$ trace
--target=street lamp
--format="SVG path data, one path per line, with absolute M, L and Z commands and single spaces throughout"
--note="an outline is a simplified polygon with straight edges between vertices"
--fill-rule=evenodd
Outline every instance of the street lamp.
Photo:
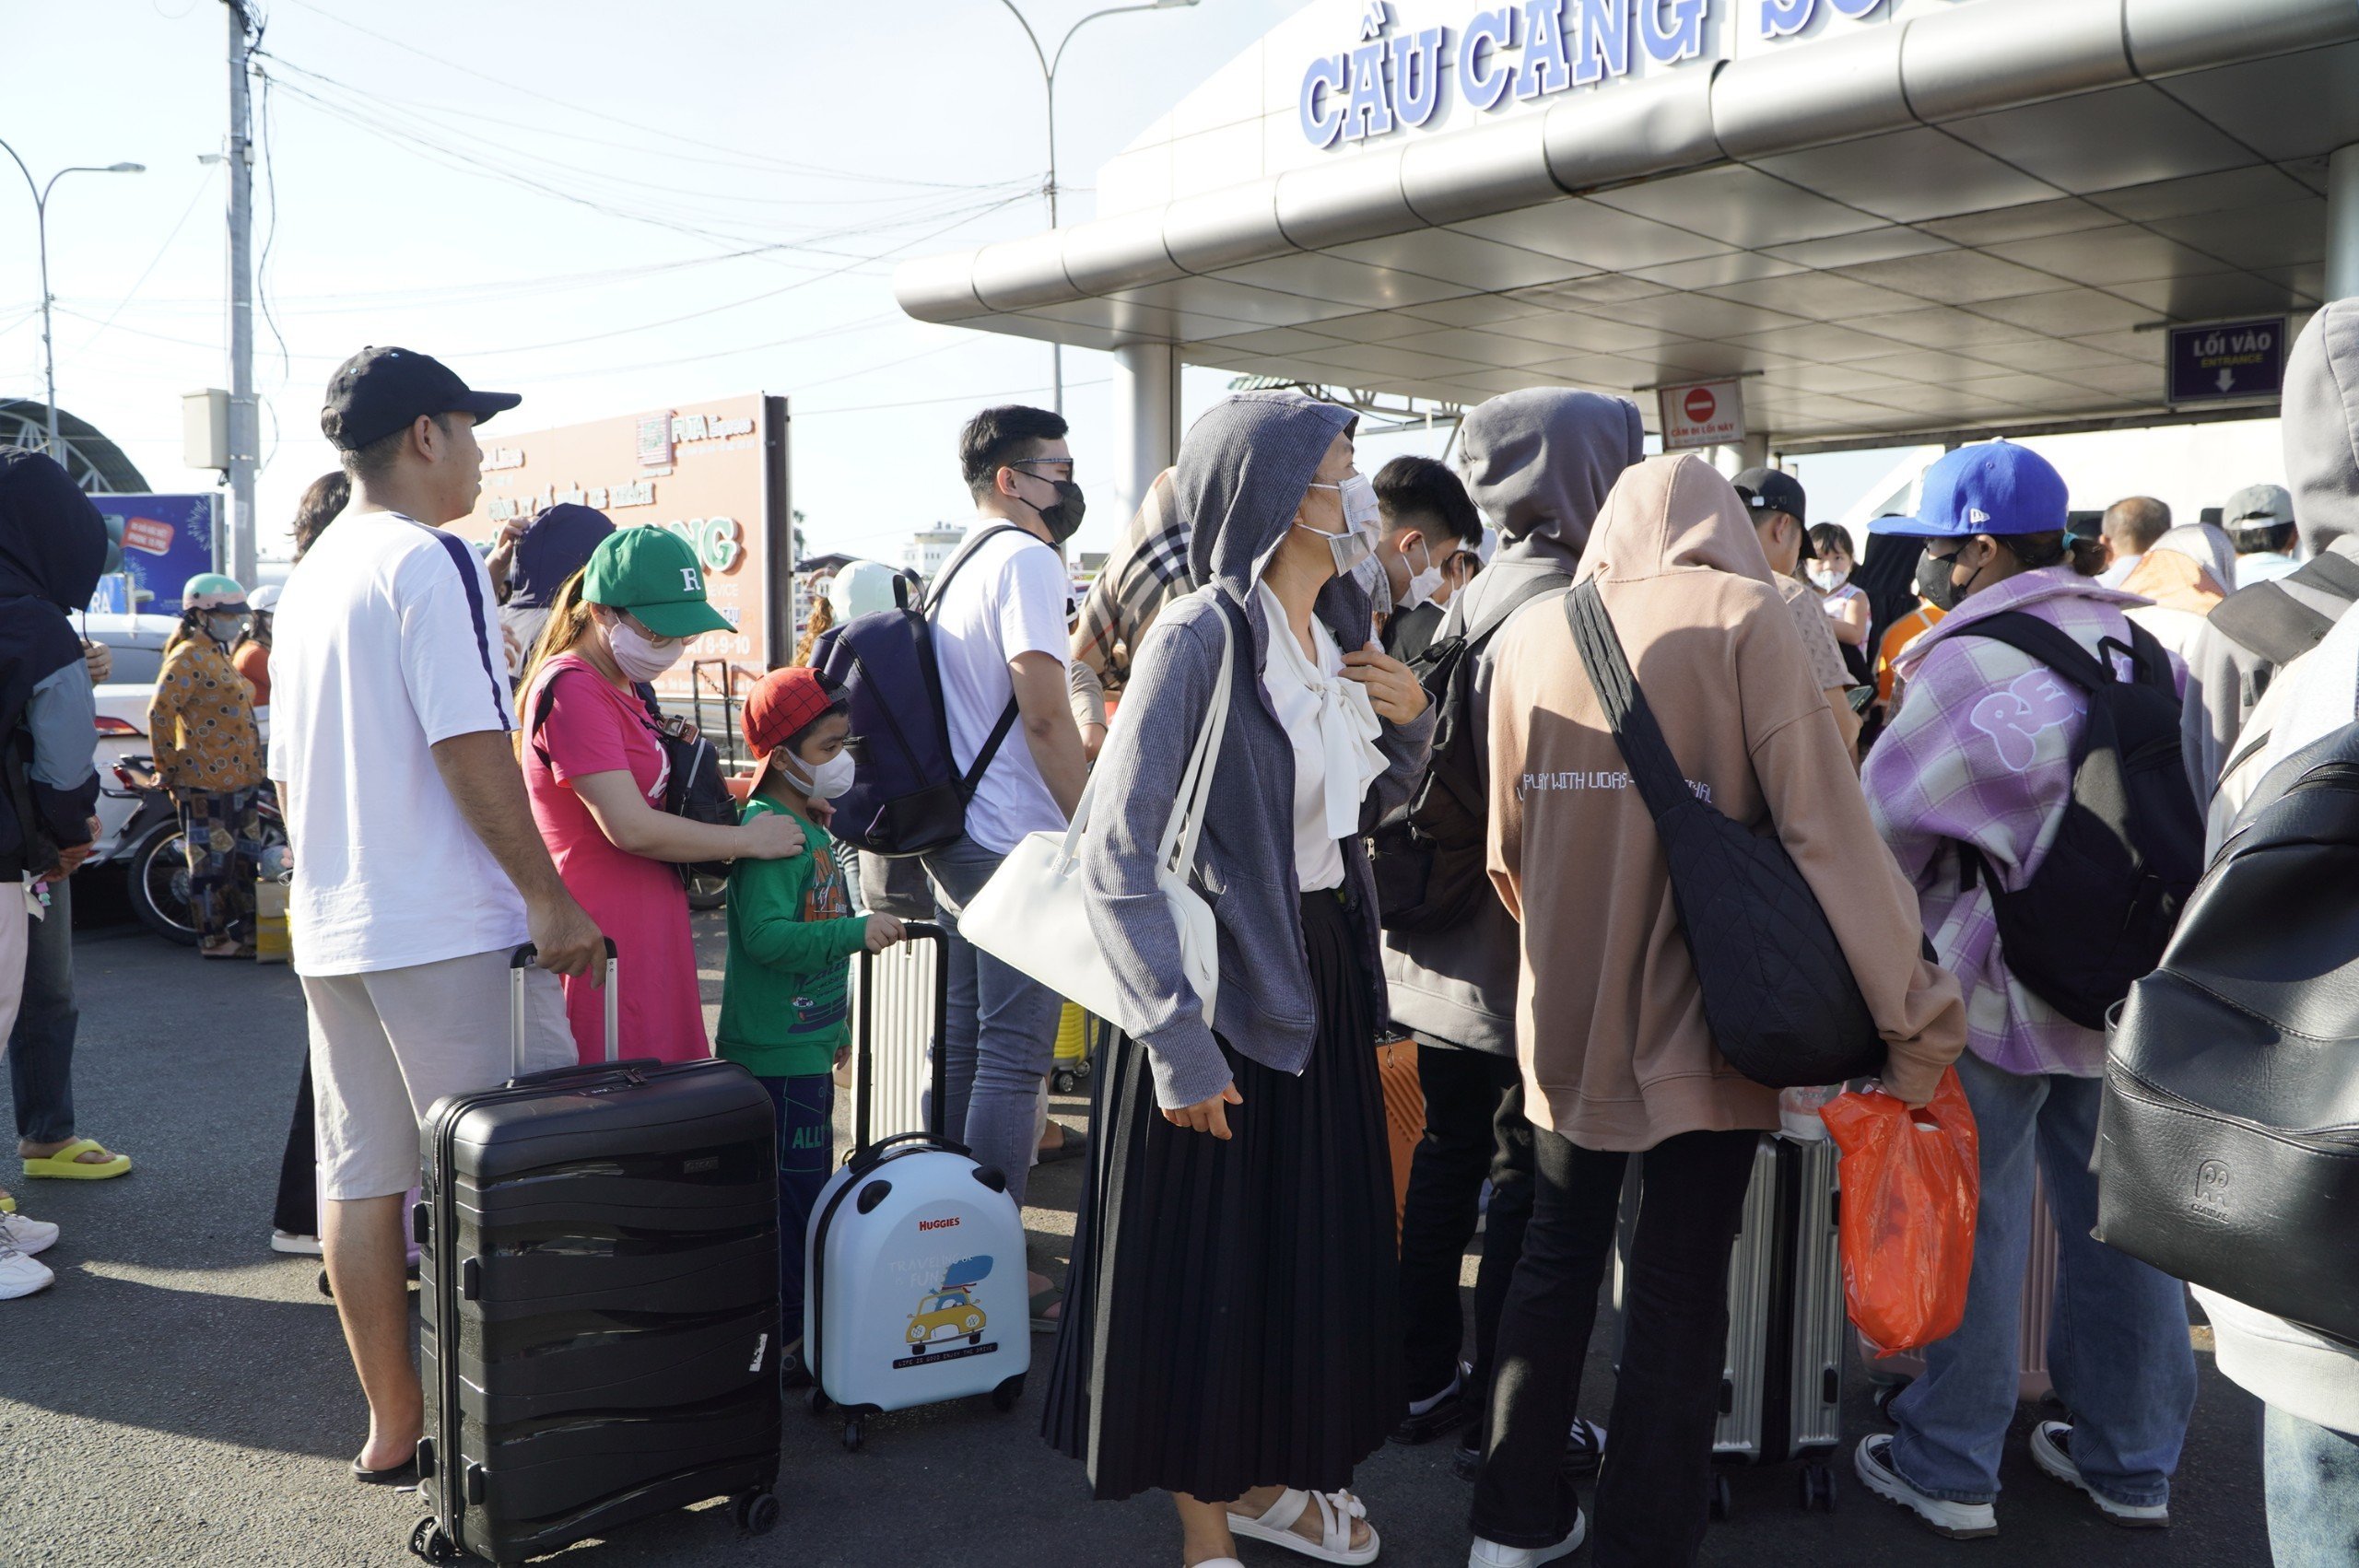
M 1046 193 L 1051 229 L 1058 224 L 1058 187 L 1055 126 L 1055 80 L 1064 50 L 1075 34 L 1089 23 L 1102 18 L 1133 12 L 1193 7 L 1200 0 L 1151 0 L 1103 9 L 1082 18 L 1067 29 L 1053 55 L 1044 51 L 1038 35 L 1012 0 L 1000 0 L 1024 29 L 1043 71 L 1047 99 L 1049 165 Z M 1052 344 L 1055 412 L 1062 413 L 1062 343 Z
M 48 455 L 63 463 L 64 460 L 59 427 L 54 380 L 54 358 L 51 312 L 52 298 L 47 272 L 46 245 L 46 204 L 51 191 L 63 177 L 75 172 L 144 173 L 145 165 L 125 160 L 106 166 L 71 166 L 55 171 L 46 183 L 38 183 L 19 155 L 6 141 L 0 141 L 0 150 L 6 150 L 26 179 L 36 203 L 46 386 Z

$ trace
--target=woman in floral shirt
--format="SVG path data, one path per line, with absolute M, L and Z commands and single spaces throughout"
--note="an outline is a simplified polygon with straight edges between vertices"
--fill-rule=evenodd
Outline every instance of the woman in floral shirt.
M 262 853 L 257 800 L 265 779 L 264 757 L 249 687 L 228 656 L 249 614 L 244 591 L 232 579 L 216 573 L 193 578 L 183 591 L 182 623 L 167 646 L 149 715 L 156 773 L 180 806 L 190 869 L 190 899 L 200 930 L 201 954 L 207 958 L 252 957 L 253 886 Z

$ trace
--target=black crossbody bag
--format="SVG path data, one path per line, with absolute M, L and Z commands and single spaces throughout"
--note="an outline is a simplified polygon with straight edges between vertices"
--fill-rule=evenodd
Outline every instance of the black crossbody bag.
M 1593 579 L 1568 594 L 1566 612 L 1582 661 L 1635 785 L 1652 817 L 1666 854 L 1675 909 L 1696 972 L 1708 1022 L 1719 1052 L 1743 1076 L 1770 1088 L 1820 1086 L 1882 1073 L 1887 1053 L 1849 965 L 1816 897 L 1776 835 L 1755 835 L 1694 794 L 1635 679 Z

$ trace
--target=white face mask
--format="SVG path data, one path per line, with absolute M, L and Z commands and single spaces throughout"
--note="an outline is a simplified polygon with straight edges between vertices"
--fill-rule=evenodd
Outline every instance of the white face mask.
M 1833 592 L 1846 582 L 1850 573 L 1848 568 L 1835 568 L 1813 566 L 1809 569 L 1810 579 L 1821 592 Z
M 651 683 L 671 669 L 685 653 L 686 639 L 673 639 L 659 647 L 620 617 L 607 626 L 610 650 L 621 673 L 632 683 Z
M 1355 473 L 1337 485 L 1311 484 L 1309 488 L 1338 490 L 1345 524 L 1344 532 L 1333 535 L 1298 522 L 1295 524 L 1325 538 L 1332 552 L 1337 577 L 1351 575 L 1373 557 L 1380 510 L 1372 482 Z
M 1414 609 L 1432 602 L 1443 584 L 1443 569 L 1432 561 L 1430 551 L 1421 544 L 1419 548 L 1426 553 L 1427 563 L 1426 568 L 1412 575 L 1402 596 L 1403 608 Z
M 813 800 L 832 800 L 843 794 L 855 780 L 856 764 L 851 751 L 845 750 L 812 769 L 807 778 L 801 776 L 804 766 L 799 758 L 792 759 L 787 769 L 789 780 Z

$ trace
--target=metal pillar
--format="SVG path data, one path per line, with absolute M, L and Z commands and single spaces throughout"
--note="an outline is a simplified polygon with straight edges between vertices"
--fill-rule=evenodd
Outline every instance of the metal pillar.
M 2332 299 L 2359 296 L 2359 144 L 2337 149 L 2330 158 L 2326 252 L 2326 298 Z
M 229 24 L 229 115 L 228 150 L 229 196 L 228 225 L 230 350 L 229 456 L 230 517 L 221 566 L 241 584 L 252 586 L 256 573 L 257 542 L 255 488 L 259 452 L 259 418 L 253 381 L 253 278 L 252 247 L 252 159 L 247 19 L 244 0 L 224 0 Z
M 1113 351 L 1114 370 L 1111 392 L 1115 449 L 1109 465 L 1115 476 L 1117 515 L 1125 522 L 1135 513 L 1156 478 L 1175 461 L 1179 443 L 1180 361 L 1172 345 L 1143 342 L 1120 347 Z

